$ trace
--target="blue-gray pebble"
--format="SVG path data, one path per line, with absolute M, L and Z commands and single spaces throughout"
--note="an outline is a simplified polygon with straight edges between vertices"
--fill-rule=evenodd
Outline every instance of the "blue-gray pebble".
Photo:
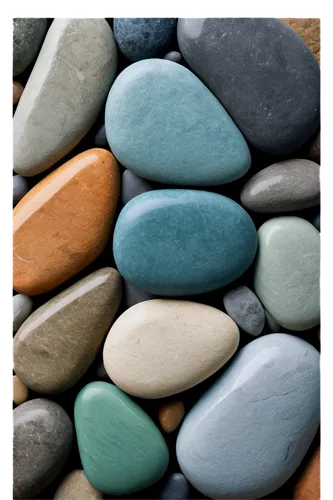
M 271 332 L 277 333 L 281 331 L 281 327 L 279 324 L 267 310 L 265 310 L 265 313 L 266 323 Z
M 247 270 L 254 258 L 257 248 L 257 233 L 253 221 L 244 209 L 233 200 L 215 193 L 196 190 L 176 189 L 153 190 L 140 195 L 131 200 L 121 211 L 116 224 L 113 241 L 113 251 L 118 270 L 124 278 L 137 287 L 152 294 L 170 296 L 193 295 L 217 289 L 235 280 Z
M 115 18 L 113 23 L 114 31 L 114 35 L 119 48 L 125 57 L 131 61 L 137 61 L 154 57 L 161 55 L 167 50 L 172 39 L 176 32 L 177 18 Z
M 105 119 L 106 135 L 112 151 L 121 164 L 140 177 L 168 184 L 207 186 L 230 182 L 242 177 L 250 167 L 251 159 L 248 147 L 242 135 L 217 99 L 193 73 L 181 65 L 162 59 L 151 59 L 132 64 L 119 75 L 110 90 L 106 106 Z
M 314 217 L 312 222 L 313 224 L 320 233 L 320 213 L 318 214 Z
M 156 295 L 146 292 L 138 288 L 129 282 L 124 280 L 123 300 L 123 304 L 126 310 L 127 309 L 138 303 L 156 298 Z
M 182 57 L 180 53 L 176 51 L 170 51 L 172 52 L 168 52 L 164 57 L 164 59 L 168 60 L 173 62 L 180 63 L 182 59 Z
M 246 286 L 239 286 L 225 293 L 223 299 L 223 303 L 227 313 L 235 322 L 240 328 L 251 335 L 256 336 L 262 332 L 265 324 L 265 313 L 263 307 L 255 294 Z
M 14 175 L 13 178 L 13 205 L 15 206 L 25 195 L 28 191 L 28 182 L 26 178 L 19 175 Z
M 121 200 L 124 205 L 132 199 L 137 196 L 143 193 L 154 189 L 152 185 L 144 179 L 141 178 L 132 173 L 130 170 L 126 169 L 122 174 L 121 193 Z
M 163 500 L 187 500 L 189 497 L 189 484 L 187 480 L 183 474 L 179 473 L 173 473 L 168 479 L 164 486 L 159 498 Z
M 211 498 L 240 499 L 254 499 L 269 495 L 285 483 L 301 463 L 318 429 L 320 416 L 320 376 L 318 351 L 305 341 L 289 334 L 271 334 L 255 340 L 244 347 L 217 381 L 199 400 L 184 420 L 177 439 L 177 457 L 182 471 L 193 486 L 202 493 Z

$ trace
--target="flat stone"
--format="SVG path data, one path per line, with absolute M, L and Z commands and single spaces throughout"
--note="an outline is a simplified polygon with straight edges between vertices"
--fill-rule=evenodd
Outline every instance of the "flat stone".
M 130 201 L 123 209 L 118 218 L 114 232 L 113 251 L 118 270 L 124 278 L 139 288 L 153 294 L 170 296 L 191 295 L 213 290 L 221 287 L 233 281 L 245 272 L 253 260 L 257 249 L 257 234 L 252 220 L 240 205 L 228 198 L 215 193 L 193 190 L 169 189 L 152 191 L 138 196 Z
M 266 323 L 268 326 L 268 327 L 273 333 L 277 333 L 281 331 L 281 327 L 273 317 L 265 310 L 265 313 Z
M 13 205 L 15 206 L 25 195 L 28 191 L 29 190 L 28 183 L 27 179 L 19 175 L 14 175 L 13 178 Z
M 31 314 L 33 306 L 33 302 L 31 298 L 27 296 L 20 294 L 16 294 L 18 295 L 13 296 L 13 332 L 17 332 L 17 331 L 28 317 Z
M 116 386 L 103 382 L 92 382 L 84 387 L 78 395 L 74 406 L 76 432 L 80 456 L 85 474 L 89 482 L 100 491 L 113 496 L 127 495 L 145 488 L 153 484 L 161 478 L 167 469 L 169 457 L 168 448 L 161 433 L 147 414 L 123 392 Z
M 320 213 L 318 214 L 313 218 L 312 222 L 313 224 L 320 233 Z
M 308 159 L 320 164 L 320 152 L 321 148 L 320 131 L 319 131 L 312 140 L 309 145 L 307 151 Z
M 320 170 L 318 164 L 306 159 L 292 159 L 276 163 L 260 171 L 247 181 L 241 192 L 241 201 L 244 207 L 255 212 L 266 213 L 277 213 L 301 210 L 315 206 L 320 203 L 320 181 L 319 176 Z
M 121 196 L 122 203 L 125 205 L 127 203 L 133 198 L 137 196 L 142 193 L 150 191 L 154 189 L 152 185 L 144 179 L 141 178 L 132 173 L 131 171 L 126 169 L 122 174 L 122 178 L 121 189 L 122 189 Z
M 107 141 L 105 129 L 105 125 L 103 124 L 99 129 L 96 134 L 94 138 L 94 144 L 98 147 L 105 148 L 109 148 L 109 145 Z
M 306 44 L 316 57 L 320 64 L 320 18 L 281 18 L 286 23 L 303 39 Z
M 113 325 L 104 344 L 103 359 L 105 368 L 112 381 L 125 392 L 137 397 L 152 399 L 170 396 L 186 390 L 200 383 L 221 368 L 235 354 L 239 341 L 239 331 L 234 321 L 221 311 L 206 305 L 181 300 L 156 299 L 137 304 L 123 313 Z M 173 369 L 165 370 L 169 365 Z
M 106 133 L 112 152 L 123 165 L 137 175 L 146 179 L 168 184 L 208 186 L 230 182 L 243 176 L 250 167 L 251 159 L 248 147 L 242 135 L 219 102 L 198 78 L 190 71 L 181 65 L 162 59 L 150 59 L 130 65 L 118 76 L 111 89 L 107 100 L 105 116 Z
M 50 484 L 60 472 L 71 450 L 73 437 L 73 428 L 71 420 L 61 406 L 50 400 L 40 398 L 23 403 L 13 411 L 14 436 L 13 449 L 13 493 L 14 499 L 24 499 L 33 498 Z
M 170 51 L 172 52 L 168 52 L 164 57 L 164 59 L 174 62 L 179 63 L 181 62 L 182 57 L 180 53 L 176 51 Z
M 53 500 L 98 500 L 103 498 L 103 494 L 97 490 L 90 484 L 85 475 L 83 470 L 74 470 L 67 474 L 64 478 L 57 489 Z
M 124 281 L 124 292 L 123 296 L 125 301 L 123 301 L 125 309 L 127 309 L 138 303 L 156 298 L 156 295 L 149 293 L 137 288 L 129 282 Z
M 22 84 L 21 83 L 17 81 L 13 81 L 13 106 L 15 103 L 16 105 L 19 100 L 23 92 L 24 88 Z
M 13 403 L 17 405 L 19 405 L 25 402 L 28 398 L 28 389 L 17 376 L 18 375 L 14 375 L 13 378 Z
M 158 56 L 164 53 L 168 48 L 172 39 L 176 35 L 177 18 L 114 18 L 113 26 L 115 38 L 119 48 L 125 57 L 131 61 L 137 61 Z
M 19 330 L 14 339 L 14 371 L 29 388 L 41 393 L 57 393 L 65 391 L 71 387 L 82 377 L 94 360 L 103 341 L 112 323 L 121 299 L 121 279 L 119 274 L 114 268 L 103 268 L 87 276 L 57 295 L 37 309 L 25 322 Z
M 117 67 L 117 49 L 111 29 L 105 19 L 54 19 L 49 29 L 37 60 L 32 71 L 16 110 L 13 123 L 14 171 L 20 175 L 33 176 L 46 170 L 60 160 L 75 147 L 91 128 L 105 102 L 106 97 L 115 76 Z
M 187 480 L 183 474 L 179 473 L 173 473 L 168 479 L 163 489 L 159 498 L 165 500 L 184 500 L 189 499 L 189 484 Z
M 317 500 L 321 498 L 320 491 L 320 448 L 318 447 L 308 463 L 304 471 L 298 481 L 294 489 L 294 494 L 293 498 L 296 500 Z
M 199 400 L 185 418 L 177 438 L 177 458 L 182 472 L 196 489 L 209 498 L 242 499 L 254 499 L 266 497 L 283 485 L 293 474 L 303 459 L 318 429 L 320 418 L 320 383 L 319 352 L 305 341 L 289 334 L 270 334 L 254 340 L 245 346 L 221 376 Z
M 117 162 L 111 153 L 102 149 L 91 149 L 76 156 L 55 170 L 36 184 L 15 208 L 13 214 L 13 248 L 14 252 L 13 263 L 13 286 L 16 291 L 28 295 L 36 295 L 52 290 L 72 277 L 96 259 L 103 251 L 107 243 L 116 211 L 120 188 L 120 177 Z
M 178 21 L 178 43 L 182 55 L 192 69 L 220 101 L 249 142 L 258 149 L 274 154 L 287 154 L 297 149 L 308 140 L 318 127 L 320 118 L 320 69 L 315 57 L 300 37 L 281 20 L 269 18 L 185 18 Z
M 255 267 L 254 280 L 255 291 L 266 310 L 272 315 L 277 322 L 285 328 L 296 331 L 302 331 L 318 325 L 320 321 L 320 236 L 318 231 L 310 222 L 298 217 L 278 217 L 269 220 L 262 225 L 258 231 L 259 243 L 259 249 Z
M 14 77 L 23 72 L 36 58 L 43 41 L 47 28 L 47 18 L 14 18 L 13 23 L 13 75 Z
M 171 401 L 160 406 L 158 414 L 160 425 L 164 432 L 170 433 L 176 430 L 180 423 L 184 417 L 185 411 L 183 403 L 180 401 Z
M 262 332 L 265 324 L 265 312 L 257 296 L 246 286 L 239 286 L 225 293 L 223 299 L 223 303 L 227 313 L 235 322 L 240 328 L 251 335 L 256 336 Z

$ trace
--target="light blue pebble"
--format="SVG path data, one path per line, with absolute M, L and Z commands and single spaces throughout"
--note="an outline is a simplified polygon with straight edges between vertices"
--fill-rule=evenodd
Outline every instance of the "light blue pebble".
M 248 147 L 241 133 L 217 99 L 193 73 L 179 64 L 163 59 L 151 59 L 138 62 L 127 67 L 118 77 L 111 88 L 106 105 L 105 120 L 106 133 L 110 148 L 121 164 L 140 177 L 169 184 L 208 186 L 231 182 L 243 176 L 250 167 L 251 159 Z
M 177 439 L 177 458 L 183 473 L 196 489 L 210 498 L 229 499 L 256 499 L 270 494 L 281 486 L 290 478 L 302 461 L 318 429 L 320 416 L 320 387 L 319 352 L 304 340 L 288 334 L 272 334 L 254 340 L 242 349 L 219 379 L 199 400 L 184 420 Z

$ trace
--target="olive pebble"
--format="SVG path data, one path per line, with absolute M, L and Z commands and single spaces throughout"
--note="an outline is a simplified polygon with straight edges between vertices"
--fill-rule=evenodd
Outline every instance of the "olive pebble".
M 13 104 L 16 104 L 19 100 L 21 96 L 24 89 L 23 85 L 17 81 L 13 81 Z
M 13 402 L 17 405 L 19 405 L 23 403 L 27 400 L 28 396 L 28 389 L 21 381 L 17 376 L 18 375 L 14 375 L 13 378 Z
M 185 411 L 183 403 L 179 401 L 173 401 L 162 405 L 159 409 L 159 421 L 162 428 L 165 432 L 170 433 L 174 431 L 177 428 L 184 417 Z

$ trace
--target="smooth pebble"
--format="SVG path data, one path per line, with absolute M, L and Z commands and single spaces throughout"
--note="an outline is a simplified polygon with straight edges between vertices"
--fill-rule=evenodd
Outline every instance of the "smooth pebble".
M 158 414 L 160 424 L 164 432 L 170 433 L 177 429 L 177 428 L 184 417 L 185 411 L 183 403 L 180 401 L 171 401 L 160 406 Z
M 103 499 L 103 494 L 100 492 L 90 484 L 85 475 L 83 470 L 73 470 L 64 477 L 57 489 L 54 496 L 54 500 L 96 500 Z
M 172 52 L 168 52 L 164 57 L 164 59 L 174 62 L 179 63 L 181 62 L 182 57 L 180 53 L 176 51 L 170 51 Z
M 17 331 L 28 317 L 31 314 L 33 306 L 33 302 L 31 298 L 27 296 L 20 294 L 16 294 L 13 298 L 13 332 L 17 332 Z
M 137 196 L 142 193 L 150 191 L 154 189 L 152 185 L 144 179 L 141 178 L 134 174 L 129 170 L 126 169 L 122 174 L 121 191 L 121 200 L 124 205 L 130 201 L 133 198 Z
M 235 322 L 240 328 L 250 335 L 257 336 L 262 332 L 265 324 L 265 312 L 257 296 L 246 286 L 239 286 L 225 293 L 223 299 L 223 303 L 227 313 Z
M 24 88 L 22 84 L 21 83 L 17 81 L 13 81 L 13 106 L 15 103 L 16 105 L 19 100 L 23 92 Z
M 13 403 L 17 405 L 20 405 L 25 402 L 28 398 L 28 389 L 17 376 L 18 375 L 14 375 L 13 378 Z
M 180 473 L 173 473 L 168 479 L 163 489 L 159 498 L 163 500 L 188 500 L 190 491 L 188 482 L 184 475 Z
M 23 72 L 36 58 L 43 41 L 47 28 L 47 18 L 14 18 L 13 23 L 13 75 L 14 77 Z
M 15 206 L 27 193 L 29 189 L 27 179 L 19 175 L 14 175 L 13 178 L 13 205 Z

